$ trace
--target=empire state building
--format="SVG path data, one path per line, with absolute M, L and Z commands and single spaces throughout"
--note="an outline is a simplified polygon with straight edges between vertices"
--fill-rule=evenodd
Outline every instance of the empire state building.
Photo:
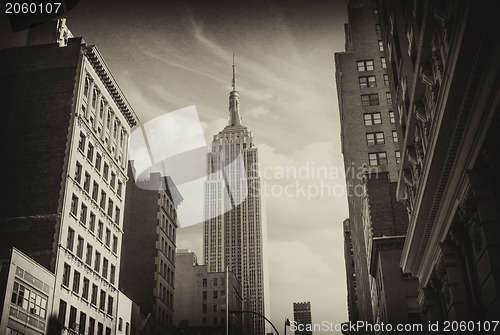
M 234 273 L 243 286 L 244 309 L 264 315 L 264 288 L 262 242 L 262 228 L 260 182 L 260 176 L 257 168 L 258 164 L 258 153 L 253 141 L 253 135 L 242 123 L 239 108 L 239 94 L 236 90 L 235 79 L 235 67 L 233 63 L 233 73 L 232 90 L 229 97 L 229 114 L 227 126 L 218 134 L 214 135 L 211 150 L 207 155 L 207 178 L 205 184 L 204 261 L 210 271 L 219 272 L 228 270 Z M 264 319 L 253 313 L 245 313 L 244 318 L 249 321 L 253 334 L 263 335 L 265 332 Z

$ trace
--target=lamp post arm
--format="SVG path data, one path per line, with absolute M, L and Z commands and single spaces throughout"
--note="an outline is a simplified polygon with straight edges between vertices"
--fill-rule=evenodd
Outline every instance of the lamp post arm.
M 259 313 L 252 311 L 229 311 L 229 314 L 238 314 L 249 313 L 257 315 L 265 319 L 273 328 L 277 335 L 279 335 L 279 333 L 275 326 L 274 326 L 272 322 L 263 315 Z

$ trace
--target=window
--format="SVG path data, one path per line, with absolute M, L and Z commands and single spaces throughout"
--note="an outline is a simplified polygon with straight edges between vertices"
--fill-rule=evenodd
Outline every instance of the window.
M 396 164 L 397 162 L 398 164 L 401 163 L 401 155 L 400 151 L 395 151 Z
M 103 177 L 107 182 L 108 178 L 109 170 L 109 165 L 106 163 L 104 163 L 103 176 Z
M 76 165 L 74 178 L 76 182 L 80 183 L 81 179 L 82 171 L 82 165 L 78 162 L 77 161 Z
M 202 304 L 202 312 L 205 313 L 207 312 L 207 304 Z
M 121 212 L 119 207 L 117 205 L 115 208 L 115 222 L 118 226 L 119 225 L 120 219 L 120 214 Z
M 117 194 L 120 198 L 121 197 L 123 184 L 119 179 L 118 181 Z
M 127 321 L 125 331 L 125 335 L 129 335 L 129 324 Z
M 95 168 L 100 172 L 101 167 L 102 157 L 99 153 L 96 153 L 96 155 Z
M 83 256 L 83 247 L 84 241 L 83 237 L 79 235 L 78 238 L 77 249 L 76 251 L 77 257 L 81 259 Z
M 387 104 L 392 104 L 392 96 L 390 92 L 386 92 L 386 96 Z
M 393 143 L 398 143 L 398 135 L 396 130 L 393 130 L 392 133 Z
M 206 287 L 207 285 L 207 278 L 203 278 L 203 287 Z
M 46 297 L 27 287 L 15 281 L 13 287 L 11 299 L 11 303 L 17 305 L 21 308 L 27 311 L 44 319 L 46 318 L 47 302 Z
M 366 76 L 362 77 L 359 77 L 359 82 L 360 88 L 375 87 L 377 87 L 376 78 L 375 76 Z
M 86 172 L 85 174 L 85 178 L 83 187 L 86 192 L 89 193 L 90 185 L 90 181 L 91 177 L 89 173 Z
M 383 74 L 384 82 L 384 86 L 389 86 L 389 78 L 387 74 Z
M 111 232 L 110 229 L 106 228 L 105 242 L 106 246 L 110 247 Z
M 381 33 L 381 28 L 380 24 L 377 23 L 376 25 L 375 23 L 376 33 L 379 34 Z
M 92 262 L 93 246 L 88 243 L 87 243 L 86 260 L 87 261 L 85 261 L 87 265 L 91 266 Z
M 375 22 L 379 22 L 379 16 L 378 9 L 373 9 L 374 18 Z
M 113 315 L 113 300 L 114 300 L 112 296 L 109 296 L 108 299 L 107 314 L 111 316 Z
M 105 309 L 106 303 L 105 305 L 106 299 L 106 292 L 103 290 L 101 290 L 100 293 L 100 304 L 99 306 L 100 310 L 104 311 Z
M 214 280 L 213 281 L 213 285 L 216 286 L 218 285 L 218 278 L 213 278 Z
M 112 247 L 113 253 L 115 253 L 116 255 L 117 251 L 118 241 L 118 237 L 115 235 L 113 235 L 113 242 Z
M 367 133 L 366 136 L 367 144 L 369 145 L 380 144 L 384 144 L 385 142 L 384 136 L 383 132 L 376 132 L 372 133 Z
M 76 317 L 77 311 L 75 307 L 71 306 L 70 308 L 69 321 L 69 328 L 74 331 L 76 330 Z
M 115 284 L 116 267 L 113 265 L 111 265 L 110 270 L 110 280 L 111 284 Z
M 62 283 L 64 286 L 69 287 L 70 276 L 71 270 L 71 266 L 66 263 L 65 262 L 64 267 L 63 274 Z
M 116 174 L 113 172 L 111 172 L 111 175 L 110 186 L 113 190 L 115 188 L 116 178 Z
M 206 324 L 207 322 L 207 318 L 206 317 L 202 317 L 202 324 Z
M 385 57 L 381 57 L 381 66 L 383 69 L 387 68 L 386 59 Z
M 98 199 L 99 185 L 95 180 L 93 184 L 92 199 L 97 202 Z
M 88 334 L 90 335 L 94 335 L 95 329 L 95 319 L 94 319 L 91 317 L 89 317 L 89 323 Z
M 58 318 L 58 322 L 60 325 L 64 325 L 65 323 L 66 311 L 67 307 L 67 303 L 61 299 L 60 302 L 59 307 Z
M 102 221 L 99 221 L 98 224 L 98 237 L 101 241 L 103 237 L 103 233 L 104 225 Z
M 111 200 L 111 196 L 108 200 L 108 206 L 107 215 L 111 217 L 112 217 L 113 213 L 113 208 L 114 204 L 112 198 Z
M 225 296 L 225 290 L 221 290 L 220 292 L 221 296 Z
M 218 291 L 213 291 L 213 298 L 216 299 L 218 298 Z
M 92 105 L 95 109 L 97 98 L 97 92 L 94 88 L 92 98 Z
M 384 51 L 383 41 L 381 40 L 379 40 L 378 43 L 379 51 L 382 51 L 380 52 Z
M 103 258 L 103 259 L 102 276 L 106 279 L 107 279 L 108 271 L 108 260 L 107 258 Z
M 83 282 L 82 294 L 82 298 L 86 300 L 88 299 L 89 291 L 90 282 L 88 278 L 84 277 Z
M 203 300 L 207 300 L 207 291 L 204 291 L 203 290 L 202 295 Z
M 213 307 L 213 312 L 217 312 L 217 304 L 214 304 Z
M 84 89 L 84 95 L 87 96 L 88 96 L 89 88 L 89 80 L 86 76 L 85 80 Z
M 369 162 L 370 166 L 382 165 L 386 165 L 387 163 L 387 156 L 386 152 L 378 152 L 376 153 L 369 153 Z
M 70 213 L 76 217 L 77 216 L 78 208 L 78 198 L 77 196 L 73 194 L 72 197 L 70 212 Z
M 77 294 L 79 293 L 80 279 L 80 273 L 78 271 L 74 270 L 73 281 L 73 289 L 72 287 L 73 292 Z
M 86 324 L 86 314 L 82 312 L 80 312 L 80 319 L 78 327 L 78 333 L 79 335 L 83 335 L 85 334 Z
M 96 284 L 93 284 L 92 287 L 91 304 L 93 304 L 95 307 L 97 304 L 97 296 L 98 288 Z
M 363 107 L 370 106 L 379 105 L 379 98 L 377 93 L 373 93 L 375 94 L 369 94 L 361 95 L 361 99 L 362 105 Z
M 74 236 L 75 232 L 70 226 L 68 229 L 67 237 L 67 241 L 66 248 L 71 251 L 73 251 L 74 240 Z
M 100 260 L 101 256 L 100 251 L 99 253 L 96 249 L 95 253 L 94 270 L 97 272 L 99 272 L 100 266 Z
M 94 213 L 92 212 L 91 211 L 89 223 L 89 228 L 92 233 L 94 233 L 95 229 L 95 225 L 96 217 Z
M 97 335 L 104 335 L 104 325 L 102 323 L 98 322 L 98 326 Z
M 80 217 L 80 222 L 84 225 L 86 225 L 87 215 L 87 206 L 82 202 L 81 206 Z
M 216 325 L 218 324 L 218 319 L 219 318 L 215 317 L 213 319 L 213 324 Z
M 82 133 L 80 133 L 80 137 L 78 145 L 78 148 L 83 154 L 85 147 L 86 136 Z
M 93 160 L 94 150 L 94 146 L 90 143 L 89 143 L 87 151 L 87 158 L 91 163 Z
M 389 111 L 390 123 L 395 123 L 395 115 L 393 111 Z
M 106 193 L 103 191 L 101 191 L 101 197 L 100 206 L 104 211 L 106 204 Z
M 357 67 L 359 72 L 363 71 L 367 71 L 374 70 L 374 67 L 373 60 L 360 60 L 362 61 L 357 61 Z

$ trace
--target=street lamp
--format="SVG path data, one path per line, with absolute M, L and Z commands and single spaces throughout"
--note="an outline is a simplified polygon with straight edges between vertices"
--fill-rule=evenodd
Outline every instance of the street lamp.
M 257 315 L 265 319 L 273 328 L 276 333 L 276 335 L 279 335 L 279 333 L 276 328 L 269 319 L 268 319 L 263 315 L 259 313 L 252 311 L 230 311 L 227 313 L 232 314 L 238 314 L 249 313 Z
M 286 335 L 287 326 L 290 326 L 290 322 L 288 318 L 285 319 L 284 331 L 284 335 Z

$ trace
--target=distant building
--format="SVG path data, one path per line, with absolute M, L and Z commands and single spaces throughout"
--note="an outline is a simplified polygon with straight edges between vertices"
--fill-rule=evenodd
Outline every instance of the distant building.
M 1 190 L 3 199 L 9 198 L 8 206 L 4 203 L 0 212 L 0 258 L 6 259 L 14 246 L 56 276 L 53 291 L 53 303 L 43 306 L 49 315 L 56 316 L 60 327 L 69 332 L 111 335 L 115 331 L 121 246 L 122 242 L 124 201 L 130 128 L 137 124 L 138 119 L 122 93 L 97 48 L 86 44 L 82 38 L 73 38 L 62 19 L 48 23 L 53 33 L 44 41 L 37 35 L 37 45 L 0 50 L 0 99 L 5 120 L 1 144 L 4 159 L 0 172 L 5 176 Z M 36 326 L 22 322 L 23 314 L 19 312 L 15 318 L 35 333 Z
M 153 329 L 153 333 L 173 334 L 174 330 L 173 316 L 174 312 L 174 304 L 176 231 L 178 227 L 177 206 L 182 201 L 182 197 L 169 177 L 162 176 L 158 173 L 151 173 L 148 180 L 134 180 L 133 162 L 131 162 L 129 168 L 126 197 L 127 204 L 124 215 L 124 236 L 123 241 L 120 289 L 140 307 L 140 312 L 146 316 L 150 315 L 150 325 Z M 134 329 L 141 330 L 140 325 L 133 324 Z
M 178 251 L 176 255 L 176 281 L 175 298 L 176 302 L 175 321 L 182 335 L 213 335 L 226 334 L 226 326 L 229 330 L 229 334 L 236 335 L 246 334 L 242 324 L 242 315 L 234 312 L 242 311 L 243 300 L 241 283 L 237 279 L 233 272 L 208 272 L 208 266 L 198 264 L 196 255 L 192 252 L 183 249 Z
M 408 233 L 404 245 L 400 262 L 404 272 L 413 274 L 419 278 L 418 300 L 423 321 L 454 320 L 475 321 L 500 319 L 500 264 L 497 259 L 500 246 L 500 166 L 498 145 L 500 141 L 500 95 L 499 91 L 500 47 L 498 40 L 498 12 L 494 1 L 382 1 L 380 5 L 383 44 L 387 51 L 387 65 L 391 79 L 394 102 L 397 107 L 396 119 L 400 120 L 401 172 L 398 179 L 397 198 L 405 203 L 409 217 Z
M 348 283 L 349 293 L 348 304 L 350 321 L 362 320 L 372 322 L 373 318 L 363 221 L 362 199 L 364 191 L 362 180 L 365 173 L 380 173 L 387 172 L 391 181 L 396 181 L 400 167 L 399 137 L 397 131 L 391 90 L 389 84 L 389 78 L 380 27 L 379 16 L 376 5 L 370 0 L 351 0 L 348 5 L 348 22 L 345 26 L 345 52 L 335 53 L 335 67 L 341 126 L 341 140 L 345 166 L 348 197 L 350 237 L 345 248 L 352 249 L 346 258 L 346 268 L 350 269 L 354 266 L 353 274 L 348 273 Z
M 294 317 L 295 327 L 300 330 L 295 330 L 295 335 L 312 335 L 312 331 L 306 329 L 312 327 L 312 323 L 311 306 L 310 302 L 301 302 L 295 303 L 294 301 L 293 305 L 294 313 Z
M 348 300 L 348 316 L 349 320 L 358 320 L 358 310 L 356 307 L 358 303 L 357 301 L 356 286 L 356 276 L 354 262 L 354 258 L 351 231 L 350 222 L 349 218 L 343 221 L 344 241 L 344 255 L 346 275 L 347 280 L 346 280 Z
M 211 150 L 207 155 L 207 177 L 205 183 L 205 214 L 203 243 L 204 261 L 210 272 L 224 272 L 228 266 L 230 271 L 235 274 L 243 288 L 243 297 L 248 304 L 249 310 L 258 314 L 245 314 L 244 319 L 248 321 L 247 329 L 253 328 L 252 334 L 259 335 L 265 335 L 265 328 L 264 287 L 262 237 L 262 216 L 260 186 L 260 175 L 258 169 L 258 150 L 253 141 L 253 134 L 242 124 L 239 106 L 239 94 L 236 90 L 233 63 L 233 89 L 230 93 L 229 102 L 228 124 L 224 129 L 213 137 Z

